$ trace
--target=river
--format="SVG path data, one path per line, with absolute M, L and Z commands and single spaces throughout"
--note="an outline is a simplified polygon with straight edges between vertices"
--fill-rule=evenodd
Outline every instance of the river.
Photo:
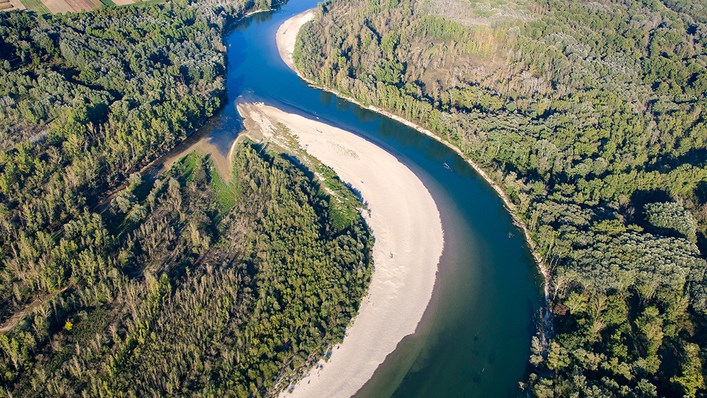
M 383 148 L 409 167 L 423 182 L 432 194 L 441 212 L 445 243 L 432 299 L 415 334 L 407 337 L 378 369 L 372 378 L 357 395 L 363 397 L 499 397 L 519 395 L 518 382 L 524 378 L 529 355 L 530 340 L 541 321 L 540 310 L 543 305 L 542 280 L 521 232 L 513 223 L 496 192 L 454 151 L 409 127 L 306 84 L 284 64 L 279 55 L 275 40 L 276 29 L 287 19 L 316 5 L 316 0 L 293 0 L 276 11 L 252 15 L 236 24 L 225 39 L 228 51 L 227 89 L 228 103 L 207 125 L 197 137 L 215 145 L 225 156 L 242 126 L 235 104 L 237 98 L 244 94 L 351 131 Z

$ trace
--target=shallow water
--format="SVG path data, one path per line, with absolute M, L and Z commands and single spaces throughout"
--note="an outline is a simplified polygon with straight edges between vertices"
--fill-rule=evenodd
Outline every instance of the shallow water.
M 501 200 L 489 185 L 452 150 L 406 126 L 306 84 L 283 63 L 276 48 L 275 33 L 280 24 L 289 18 L 316 5 L 316 0 L 293 0 L 277 11 L 253 15 L 238 23 L 226 38 L 229 64 L 227 74 L 228 102 L 222 111 L 210 121 L 200 135 L 226 153 L 241 126 L 235 103 L 238 96 L 245 95 L 350 130 L 389 151 L 415 172 L 431 192 L 440 209 L 445 235 L 445 246 L 432 300 L 415 334 L 407 337 L 379 368 L 374 376 L 357 395 L 364 397 L 498 397 L 519 395 L 518 381 L 523 379 L 529 354 L 530 339 L 537 328 L 542 302 L 542 281 L 521 233 L 514 225 Z

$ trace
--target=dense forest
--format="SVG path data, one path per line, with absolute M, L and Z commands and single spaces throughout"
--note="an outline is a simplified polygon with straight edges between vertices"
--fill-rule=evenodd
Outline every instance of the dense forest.
M 250 10 L 272 6 L 268 3 L 178 0 L 148 7 L 107 8 L 88 13 L 54 16 L 15 12 L 0 15 L 0 291 L 0 396 L 160 396 L 164 395 L 263 396 L 284 388 L 299 370 L 326 354 L 328 347 L 340 340 L 366 289 L 371 269 L 371 236 L 359 213 L 360 202 L 343 183 L 332 177 L 326 182 L 350 200 L 333 199 L 304 165 L 242 139 L 233 154 L 231 177 L 218 174 L 210 158 L 192 153 L 161 174 L 141 171 L 185 138 L 218 110 L 224 98 L 225 49 L 221 38 L 228 23 Z
M 302 28 L 295 49 L 295 63 L 304 77 L 368 105 L 377 106 L 421 125 L 460 150 L 489 174 L 509 196 L 515 213 L 527 227 L 546 272 L 553 327 L 544 329 L 533 339 L 528 378 L 520 386 L 534 396 L 703 396 L 707 366 L 707 288 L 705 281 L 707 242 L 707 9 L 703 1 L 566 1 L 368 0 L 359 2 L 330 0 L 320 5 L 317 18 Z

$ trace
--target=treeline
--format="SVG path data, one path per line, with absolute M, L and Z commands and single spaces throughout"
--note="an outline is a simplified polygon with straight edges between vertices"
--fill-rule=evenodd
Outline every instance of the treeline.
M 454 0 L 432 3 L 413 0 L 349 2 L 330 0 L 320 6 L 318 19 L 302 28 L 295 50 L 295 62 L 304 76 L 362 102 L 384 108 L 428 128 L 482 166 L 511 198 L 550 274 L 549 285 L 554 334 L 539 336 L 533 343 L 530 374 L 523 387 L 536 396 L 694 396 L 705 393 L 707 289 L 705 283 L 707 243 L 707 125 L 704 118 L 707 99 L 707 16 L 698 1 L 677 2 L 549 1 L 500 3 L 476 2 L 473 6 Z M 450 12 L 463 7 L 467 12 Z
M 143 176 L 139 171 L 180 142 L 219 109 L 224 94 L 225 52 L 221 39 L 228 22 L 257 7 L 271 7 L 268 2 L 194 2 L 179 0 L 155 6 L 110 8 L 75 15 L 46 16 L 17 12 L 0 14 L 0 306 L 0 384 L 3 396 L 117 396 L 160 395 L 261 396 L 276 393 L 304 366 L 321 357 L 330 345 L 340 340 L 365 291 L 370 275 L 370 235 L 358 211 L 359 201 L 333 201 L 310 172 L 251 143 L 241 143 L 233 155 L 232 179 L 221 179 L 209 159 L 191 154 L 158 177 Z M 342 183 L 338 191 L 352 193 Z

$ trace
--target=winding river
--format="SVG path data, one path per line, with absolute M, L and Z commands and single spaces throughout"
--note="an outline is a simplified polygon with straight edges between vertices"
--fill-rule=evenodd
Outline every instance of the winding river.
M 432 299 L 415 334 L 404 339 L 357 395 L 363 397 L 501 397 L 518 395 L 518 381 L 524 379 L 531 338 L 540 322 L 539 312 L 543 304 L 542 281 L 521 233 L 514 225 L 501 200 L 490 186 L 451 149 L 409 127 L 306 84 L 282 62 L 276 46 L 275 35 L 280 24 L 289 18 L 316 5 L 316 0 L 293 0 L 276 11 L 252 15 L 236 24 L 225 39 L 228 50 L 227 91 L 228 103 L 194 139 L 204 140 L 226 155 L 242 126 L 235 104 L 240 95 L 248 95 L 353 132 L 386 150 L 410 168 L 423 182 L 432 194 L 441 212 L 445 243 Z

